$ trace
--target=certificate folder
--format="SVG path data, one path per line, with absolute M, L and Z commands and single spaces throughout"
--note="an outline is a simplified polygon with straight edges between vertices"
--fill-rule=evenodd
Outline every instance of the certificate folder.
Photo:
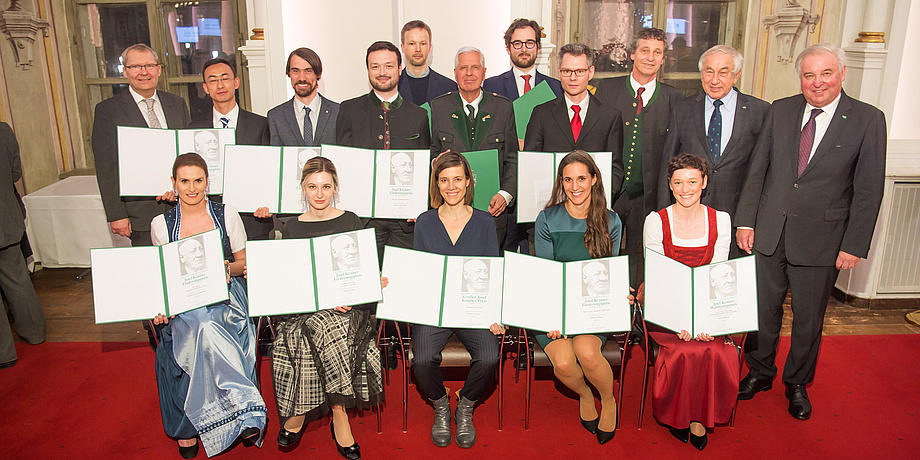
M 515 115 L 515 120 L 518 139 L 524 139 L 527 127 L 532 116 L 532 112 L 536 106 L 552 100 L 556 97 L 546 81 L 542 81 L 522 96 L 512 102 Z
M 713 336 L 758 330 L 756 272 L 754 255 L 697 267 L 690 267 L 655 251 L 645 248 L 645 320 L 676 332 L 685 330 L 694 336 L 704 332 Z
M 375 238 L 373 228 L 306 239 L 268 240 L 247 242 L 247 274 L 250 316 L 261 316 L 304 313 L 341 306 L 351 306 L 380 301 L 382 297 Z
M 388 246 L 385 249 L 383 272 L 390 284 L 384 289 L 383 302 L 378 304 L 377 318 L 448 328 L 472 328 L 487 329 L 491 324 L 500 322 L 502 304 L 503 258 L 497 257 L 448 256 Z
M 224 191 L 222 182 L 224 162 L 224 147 L 235 143 L 235 129 L 159 129 L 117 126 L 118 150 L 119 182 L 120 197 L 138 196 L 156 197 L 173 188 L 170 179 L 173 163 L 178 155 L 191 152 L 196 152 L 202 155 L 208 165 L 209 181 L 209 194 L 220 194 Z
M 568 262 L 560 262 L 506 251 L 504 258 L 504 284 L 503 291 L 502 324 L 540 331 L 560 330 L 565 335 L 626 331 L 631 328 L 630 311 L 627 296 L 629 292 L 627 256 L 623 256 Z
M 474 187 L 474 196 L 471 205 L 475 208 L 488 212 L 489 205 L 491 200 L 500 189 L 499 169 L 498 160 L 498 151 L 494 149 L 490 150 L 467 152 L 462 153 L 467 160 L 473 173 Z
M 534 223 L 540 211 L 545 207 L 551 196 L 552 190 L 556 177 L 558 166 L 567 153 L 533 152 L 518 152 L 518 194 L 517 201 L 517 223 Z M 600 172 L 608 207 L 612 207 L 612 194 L 610 176 L 613 156 L 611 152 L 590 152 L 589 154 L 594 160 Z
M 212 230 L 160 246 L 120 248 L 97 248 L 91 250 L 91 255 L 95 320 L 97 324 L 136 320 L 150 319 L 161 313 L 171 316 L 229 299 L 221 238 L 218 230 Z

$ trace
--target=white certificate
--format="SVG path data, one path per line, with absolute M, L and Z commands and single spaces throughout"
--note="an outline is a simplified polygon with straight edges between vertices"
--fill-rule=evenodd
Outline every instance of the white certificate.
M 222 245 L 219 231 L 212 230 L 157 247 L 92 249 L 94 304 L 97 323 L 103 323 L 154 318 L 159 312 L 171 316 L 229 299 Z
M 177 155 L 177 134 L 175 130 L 117 126 L 118 150 L 119 184 L 120 196 L 144 196 L 153 197 L 158 196 L 173 188 L 170 179 L 172 166 Z
M 304 147 L 300 146 L 294 147 L 282 147 L 280 190 L 280 213 L 291 214 L 300 214 L 306 211 L 306 205 L 301 186 L 304 165 L 310 159 L 321 154 L 321 147 Z
M 756 277 L 754 255 L 697 267 L 690 267 L 646 248 L 645 301 L 645 320 L 676 332 L 685 330 L 694 336 L 704 332 L 714 336 L 758 330 Z
M 279 198 L 279 192 L 281 185 L 281 147 L 237 145 L 228 145 L 225 150 L 225 159 L 223 171 L 223 183 L 224 187 L 223 202 L 232 205 L 240 212 L 253 212 L 260 207 L 268 207 L 270 212 L 278 213 L 280 209 Z
M 376 152 L 376 166 L 373 216 L 377 218 L 412 219 L 417 217 L 428 209 L 429 193 L 429 172 L 430 150 L 381 150 Z
M 527 152 L 518 152 L 518 188 L 517 207 L 517 223 L 534 223 L 540 211 L 544 208 L 551 197 L 553 185 L 556 177 L 558 166 L 567 153 Z M 612 195 L 610 176 L 613 156 L 611 152 L 590 152 L 589 154 L 594 160 L 600 172 L 608 207 L 612 207 Z
M 322 145 L 322 156 L 329 158 L 336 167 L 339 179 L 338 200 L 336 207 L 349 210 L 361 217 L 373 218 L 374 188 L 375 176 L 374 172 L 375 166 L 375 150 L 329 145 Z
M 313 312 L 317 310 L 314 276 L 312 262 L 311 239 L 287 239 L 280 240 L 248 241 L 246 247 L 247 282 L 249 301 L 249 313 L 251 317 Z
M 200 155 L 206 162 L 208 166 L 209 184 L 209 194 L 223 194 L 222 178 L 223 174 L 225 146 L 235 144 L 235 130 L 230 128 L 212 129 L 205 128 L 203 129 L 187 129 L 177 130 L 178 142 L 178 154 L 194 152 Z
M 346 305 L 357 305 L 382 300 L 380 273 L 379 269 L 375 233 L 374 229 L 364 229 L 356 231 L 325 236 L 312 239 L 315 276 L 318 308 L 323 309 Z
M 454 256 L 446 258 L 446 263 L 440 326 L 447 328 L 472 328 L 487 329 L 494 323 L 500 323 L 502 307 L 503 269 L 503 259 L 498 257 L 476 257 Z

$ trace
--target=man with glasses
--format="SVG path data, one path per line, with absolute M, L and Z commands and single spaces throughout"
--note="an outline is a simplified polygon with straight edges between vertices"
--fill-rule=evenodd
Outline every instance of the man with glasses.
M 538 23 L 533 20 L 520 18 L 514 21 L 505 32 L 504 37 L 506 48 L 512 63 L 511 70 L 485 80 L 482 87 L 484 91 L 497 93 L 513 101 L 524 94 L 542 81 L 546 81 L 556 96 L 562 95 L 562 88 L 560 82 L 537 71 L 535 67 L 536 61 L 541 48 L 541 29 Z
M 563 152 L 582 150 L 589 152 L 615 152 L 610 173 L 604 175 L 604 180 L 610 181 L 612 190 L 619 190 L 624 176 L 624 170 L 621 156 L 623 141 L 623 122 L 619 111 L 602 103 L 588 91 L 587 87 L 595 72 L 593 50 L 581 43 L 572 43 L 564 46 L 559 50 L 560 60 L 559 73 L 564 94 L 535 108 L 527 128 L 524 143 L 524 151 Z
M 413 20 L 406 23 L 401 30 L 401 42 L 400 47 L 406 59 L 406 64 L 400 77 L 398 91 L 404 99 L 417 105 L 421 105 L 429 102 L 435 98 L 448 92 L 458 90 L 455 82 L 431 69 L 428 63 L 428 58 L 432 48 L 430 27 L 424 22 L 420 20 Z
M 318 85 L 322 75 L 322 63 L 318 54 L 308 48 L 298 48 L 290 53 L 286 65 L 286 73 L 296 94 L 291 99 L 271 109 L 267 114 L 270 133 L 270 144 L 276 146 L 316 146 L 335 143 L 336 123 L 339 111 L 339 104 L 329 100 L 318 93 Z
M 236 100 L 236 91 L 241 84 L 234 67 L 226 58 L 215 58 L 205 62 L 202 72 L 204 92 L 210 97 L 214 108 L 191 121 L 189 128 L 235 128 L 235 143 L 239 145 L 269 145 L 270 135 L 266 118 L 240 108 Z M 249 240 L 266 240 L 274 226 L 272 218 L 255 218 L 252 213 L 240 213 Z M 221 197 L 213 194 L 210 199 L 220 202 Z
M 125 126 L 179 129 L 186 128 L 189 123 L 189 112 L 185 101 L 180 97 L 157 89 L 161 68 L 156 51 L 143 44 L 129 46 L 122 54 L 123 74 L 129 86 L 127 90 L 97 104 L 95 108 L 92 141 L 99 187 L 107 220 L 113 233 L 130 238 L 133 246 L 151 246 L 150 223 L 153 218 L 165 211 L 165 205 L 151 197 L 120 197 L 119 176 L 117 126 Z

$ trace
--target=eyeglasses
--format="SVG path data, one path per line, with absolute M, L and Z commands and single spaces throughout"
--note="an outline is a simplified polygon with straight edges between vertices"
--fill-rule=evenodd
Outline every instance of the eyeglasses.
M 534 49 L 537 43 L 534 39 L 529 39 L 525 41 L 516 40 L 509 42 L 514 49 L 518 50 L 526 46 L 527 49 Z
M 136 72 L 138 72 L 143 69 L 145 69 L 150 72 L 158 68 L 161 64 L 144 64 L 142 65 L 128 65 L 124 67 L 127 69 Z
M 219 82 L 225 83 L 226 84 L 235 78 L 228 75 L 222 75 L 219 77 L 212 77 L 207 79 L 207 83 L 211 84 Z
M 570 77 L 574 73 L 578 77 L 584 77 L 587 73 L 588 69 L 559 69 L 560 76 L 565 77 Z

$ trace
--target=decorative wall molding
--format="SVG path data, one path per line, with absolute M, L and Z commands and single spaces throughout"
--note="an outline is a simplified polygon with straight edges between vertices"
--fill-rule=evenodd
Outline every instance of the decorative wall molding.
M 778 50 L 777 61 L 781 63 L 787 64 L 792 62 L 796 44 L 805 30 L 810 26 L 810 31 L 814 33 L 815 26 L 820 19 L 820 15 L 811 15 L 809 10 L 801 6 L 794 0 L 785 0 L 784 5 L 777 14 L 765 16 L 763 21 L 766 31 L 772 29 L 776 48 Z
M 49 21 L 36 17 L 32 12 L 23 9 L 19 0 L 12 0 L 10 8 L 0 13 L 0 29 L 12 44 L 15 51 L 16 65 L 27 71 L 33 64 L 33 44 L 40 29 L 45 37 L 50 37 Z

